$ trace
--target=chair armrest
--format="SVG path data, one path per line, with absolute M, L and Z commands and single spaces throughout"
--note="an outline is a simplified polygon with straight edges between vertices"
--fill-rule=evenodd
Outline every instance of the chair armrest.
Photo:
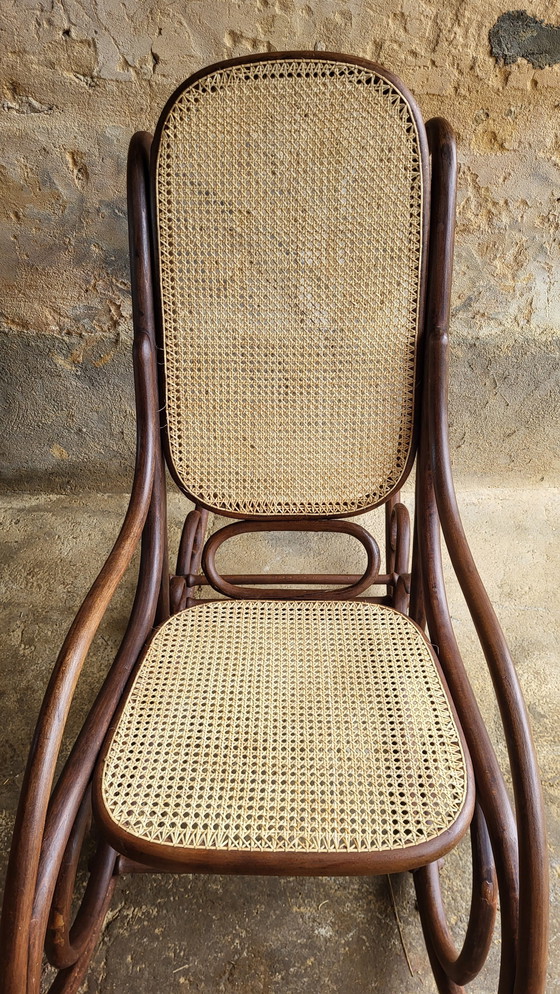
M 449 555 L 477 633 L 491 676 L 505 734 L 515 802 L 519 854 L 518 858 L 519 900 L 519 934 L 525 947 L 516 973 L 515 994 L 530 990 L 540 977 L 546 961 L 548 903 L 548 871 L 542 790 L 527 711 L 517 675 L 506 640 L 478 571 L 462 525 L 453 482 L 448 438 L 447 393 L 448 345 L 446 332 L 442 328 L 432 332 L 428 347 L 428 427 L 431 470 L 438 516 Z
M 108 558 L 82 604 L 64 642 L 43 701 L 26 770 L 17 816 L 6 882 L 0 944 L 0 972 L 8 994 L 19 994 L 40 988 L 39 967 L 50 905 L 65 848 L 101 743 L 132 666 L 153 622 L 165 558 L 164 475 L 160 447 L 149 184 L 151 135 L 139 131 L 130 142 L 128 161 L 129 240 L 132 282 L 134 339 L 133 352 L 137 423 L 136 463 L 130 503 L 119 535 Z M 59 749 L 75 687 L 93 638 L 116 589 L 142 536 L 142 550 L 139 579 L 129 624 L 116 658 L 77 739 L 51 798 L 50 795 Z
M 16 819 L 5 890 L 2 925 L 2 948 L 4 956 L 9 956 L 12 931 L 26 921 L 33 930 L 32 913 L 41 848 L 51 789 L 61 742 L 75 688 L 90 646 L 107 608 L 141 538 L 151 501 L 159 449 L 157 382 L 154 344 L 146 333 L 135 335 L 133 350 L 138 422 L 135 472 L 130 500 L 121 530 L 106 561 L 84 600 L 67 634 L 50 679 L 39 714 L 24 778 Z M 6 964 L 4 976 L 8 990 L 19 990 L 28 966 L 13 956 Z M 17 949 L 26 948 L 21 942 Z
M 439 545 L 440 524 L 451 561 L 475 627 L 492 679 L 507 743 L 515 802 L 519 852 L 509 844 L 516 881 L 507 867 L 502 867 L 502 881 L 509 876 L 503 917 L 511 916 L 511 927 L 518 931 L 520 953 L 515 972 L 515 994 L 542 989 L 546 959 L 548 904 L 548 878 L 542 792 L 526 708 L 508 646 L 476 566 L 462 526 L 453 482 L 448 435 L 448 334 L 455 199 L 456 154 L 451 127 L 440 118 L 427 122 L 432 160 L 432 227 L 430 243 L 429 293 L 421 455 L 419 473 L 424 532 L 421 556 L 429 630 L 439 629 L 448 653 L 451 680 L 456 676 L 465 709 L 470 689 L 452 630 L 443 583 Z M 497 797 L 489 804 L 492 777 L 508 808 L 502 785 L 495 778 L 495 759 L 473 742 L 472 752 L 484 753 L 486 789 L 487 808 L 493 806 L 494 830 L 501 813 L 496 810 Z M 479 727 L 478 707 L 471 731 Z M 502 845 L 494 831 L 493 846 Z M 479 776 L 473 754 L 475 777 Z

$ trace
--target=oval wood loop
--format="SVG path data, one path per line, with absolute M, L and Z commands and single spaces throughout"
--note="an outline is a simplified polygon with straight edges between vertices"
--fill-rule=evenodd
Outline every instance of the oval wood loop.
M 336 520 L 275 521 L 254 521 L 236 522 L 224 527 L 212 535 L 206 543 L 203 553 L 203 569 L 214 590 L 234 598 L 259 599 L 319 599 L 332 600 L 356 596 L 372 585 L 379 574 L 380 564 L 380 552 L 376 540 L 359 524 L 346 520 Z M 215 565 L 215 552 L 226 540 L 240 534 L 261 531 L 295 531 L 336 532 L 348 534 L 357 539 L 365 549 L 367 554 L 367 566 L 365 572 L 358 581 L 347 586 L 331 591 L 304 589 L 297 590 L 252 588 L 230 583 L 221 576 Z
M 455 205 L 456 150 L 451 128 L 443 119 L 434 119 L 427 125 L 432 158 L 432 185 L 437 192 L 431 223 L 427 359 L 424 421 L 437 511 L 449 557 L 471 615 L 493 682 L 508 751 L 517 824 L 507 828 L 509 837 L 496 840 L 497 822 L 504 804 L 496 792 L 484 798 L 483 808 L 493 846 L 499 880 L 503 942 L 499 990 L 522 994 L 543 994 L 546 985 L 549 902 L 548 863 L 542 791 L 528 716 L 513 660 L 496 615 L 479 574 L 462 525 L 454 486 L 449 444 L 448 405 L 448 320 L 450 311 L 453 233 Z M 477 747 L 471 748 L 481 803 L 489 783 L 482 783 L 494 762 L 484 741 L 482 763 L 475 762 Z M 427 620 L 431 635 L 441 645 L 440 635 Z M 503 787 L 506 817 L 510 821 L 509 801 Z M 427 599 L 437 592 L 426 585 Z M 453 697 L 457 701 L 452 680 L 448 679 Z M 470 745 L 467 720 L 463 726 Z M 514 850 L 518 834 L 518 854 Z

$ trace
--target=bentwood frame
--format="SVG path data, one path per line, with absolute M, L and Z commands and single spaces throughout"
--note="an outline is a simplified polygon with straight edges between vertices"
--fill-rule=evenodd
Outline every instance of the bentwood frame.
M 239 519 L 204 542 L 209 509 L 200 499 L 186 517 L 174 572 L 170 574 L 167 541 L 165 461 L 183 492 L 186 488 L 173 469 L 164 417 L 165 387 L 158 358 L 162 346 L 161 305 L 159 301 L 152 136 L 141 131 L 131 141 L 128 171 L 129 223 L 134 333 L 133 355 L 137 408 L 137 456 L 131 498 L 123 525 L 112 551 L 73 622 L 47 688 L 28 763 L 14 833 L 2 917 L 0 974 L 6 994 L 37 994 L 41 984 L 43 950 L 58 973 L 50 989 L 55 994 L 75 992 L 85 976 L 119 875 L 150 870 L 297 874 L 394 872 L 412 868 L 426 944 L 440 994 L 457 994 L 476 977 L 487 958 L 500 899 L 502 957 L 497 994 L 542 994 L 545 985 L 548 891 L 545 837 L 540 784 L 525 707 L 509 651 L 472 557 L 461 523 L 452 480 L 447 428 L 448 332 L 455 217 L 456 154 L 452 130 L 442 118 L 428 121 L 421 152 L 430 181 L 430 204 L 423 228 L 426 258 L 419 309 L 423 326 L 418 337 L 415 427 L 404 479 L 416 460 L 416 504 L 413 527 L 397 488 L 385 496 L 387 564 L 381 574 L 377 543 L 360 525 L 343 520 L 344 514 L 249 515 L 229 510 L 228 516 Z M 94 805 L 100 836 L 83 900 L 73 924 L 69 921 L 79 855 L 91 819 L 92 793 L 99 790 L 94 774 L 129 680 L 155 625 L 209 600 L 195 592 L 208 587 L 234 599 L 353 599 L 394 607 L 430 633 L 472 765 L 476 792 L 446 839 L 431 847 L 394 853 L 326 855 L 247 853 L 191 853 L 188 859 L 165 847 L 145 846 L 140 852 L 105 822 L 99 798 Z M 363 575 L 289 574 L 220 575 L 214 559 L 218 546 L 233 534 L 265 530 L 346 531 L 365 546 L 369 563 Z M 99 624 L 139 542 L 141 558 L 136 595 L 122 644 L 53 790 L 56 763 L 75 687 Z M 447 604 L 442 568 L 441 533 L 470 611 L 495 690 L 507 743 L 516 814 L 461 658 Z M 472 904 L 463 949 L 456 950 L 447 925 L 439 883 L 438 857 L 458 841 L 470 822 L 473 861 Z M 394 77 L 365 61 L 335 54 L 292 52 L 236 60 L 202 71 L 186 83 L 227 66 L 302 59 L 359 66 Z M 364 595 L 371 586 L 381 588 L 375 597 Z

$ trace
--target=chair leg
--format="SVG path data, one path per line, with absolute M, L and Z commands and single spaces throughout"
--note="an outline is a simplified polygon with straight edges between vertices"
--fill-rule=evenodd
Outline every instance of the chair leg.
M 465 988 L 457 985 L 447 976 L 441 965 L 423 925 L 425 942 L 434 978 L 439 994 L 465 994 Z
M 42 893 L 40 889 L 35 892 L 30 939 L 27 982 L 22 977 L 22 990 L 34 994 L 40 989 L 44 946 L 49 963 L 59 971 L 49 989 L 49 994 L 74 994 L 81 985 L 94 952 L 112 896 L 116 881 L 115 869 L 118 854 L 102 839 L 89 866 L 89 878 L 79 907 L 72 923 L 72 903 L 80 854 L 91 825 L 91 791 L 88 786 L 72 828 L 60 869 L 50 908 L 44 906 L 49 901 L 49 892 Z M 47 933 L 41 925 L 48 916 Z
M 462 951 L 457 952 L 446 921 L 440 887 L 438 864 L 432 863 L 415 871 L 414 878 L 419 910 L 425 936 L 444 976 L 456 985 L 466 985 L 477 976 L 486 961 L 491 944 L 496 916 L 498 896 L 498 884 L 490 840 L 485 820 L 479 805 L 477 805 L 471 826 L 472 874 L 472 896 L 469 920 Z
M 113 877 L 111 881 L 97 919 L 93 926 L 86 943 L 78 960 L 71 966 L 59 972 L 48 990 L 48 994 L 77 994 L 80 987 L 85 977 L 90 963 L 97 946 L 105 917 L 108 912 L 117 878 Z
M 524 929 L 512 928 L 512 917 L 517 918 L 517 894 L 511 892 L 509 876 L 495 838 L 491 837 L 481 810 L 478 804 L 471 828 L 473 886 L 469 921 L 463 947 L 459 954 L 455 949 L 445 918 L 439 882 L 438 864 L 431 864 L 413 872 L 422 927 L 435 980 L 440 994 L 456 994 L 480 972 L 486 960 L 491 944 L 499 888 L 501 911 L 501 942 L 500 971 L 497 994 L 516 994 L 520 991 L 542 993 L 541 974 L 533 974 L 528 985 L 519 975 L 524 967 L 523 957 L 527 955 L 528 937 Z M 542 910 L 537 902 L 531 910 L 537 928 L 542 916 Z
M 88 789 L 73 827 L 60 870 L 52 902 L 45 942 L 45 949 L 49 962 L 59 970 L 66 970 L 79 960 L 87 946 L 91 934 L 103 913 L 105 900 L 112 883 L 118 854 L 105 841 L 101 841 L 90 864 L 89 880 L 72 926 L 72 901 L 81 850 L 91 824 L 91 790 Z

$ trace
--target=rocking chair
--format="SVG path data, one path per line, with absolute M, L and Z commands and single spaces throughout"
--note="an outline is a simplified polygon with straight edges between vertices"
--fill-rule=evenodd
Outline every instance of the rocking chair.
M 130 145 L 128 180 L 138 434 L 136 467 L 130 504 L 117 542 L 70 628 L 46 693 L 28 763 L 14 834 L 3 909 L 1 975 L 4 994 L 38 994 L 44 953 L 58 972 L 50 991 L 74 993 L 83 981 L 119 874 L 144 871 L 339 875 L 413 872 L 422 924 L 436 985 L 441 994 L 456 994 L 479 973 L 490 947 L 499 895 L 502 949 L 498 994 L 543 994 L 546 961 L 547 881 L 541 795 L 530 732 L 514 666 L 462 531 L 452 483 L 447 432 L 447 341 L 454 227 L 456 158 L 452 129 L 439 117 L 424 125 L 411 95 L 389 71 L 345 55 L 296 52 L 237 59 L 197 72 L 171 95 L 154 134 L 136 133 Z M 363 545 L 368 562 L 364 574 L 221 574 L 215 553 L 231 536 L 264 530 L 346 533 Z M 57 758 L 74 689 L 94 635 L 139 542 L 141 561 L 135 600 L 121 647 L 54 787 Z M 478 633 L 496 693 L 509 752 L 516 816 L 454 637 L 442 575 L 440 528 Z M 472 902 L 464 946 L 458 952 L 447 928 L 437 863 L 470 829 L 473 861 Z M 180 490 L 196 504 L 186 517 L 173 576 L 167 562 L 165 463 Z M 92 813 L 99 839 L 83 901 L 71 923 L 72 894 L 80 852 Z M 384 505 L 386 525 L 385 573 L 376 540 L 351 517 Z M 416 498 L 413 528 L 399 491 L 416 463 Z M 209 511 L 236 520 L 206 538 Z

